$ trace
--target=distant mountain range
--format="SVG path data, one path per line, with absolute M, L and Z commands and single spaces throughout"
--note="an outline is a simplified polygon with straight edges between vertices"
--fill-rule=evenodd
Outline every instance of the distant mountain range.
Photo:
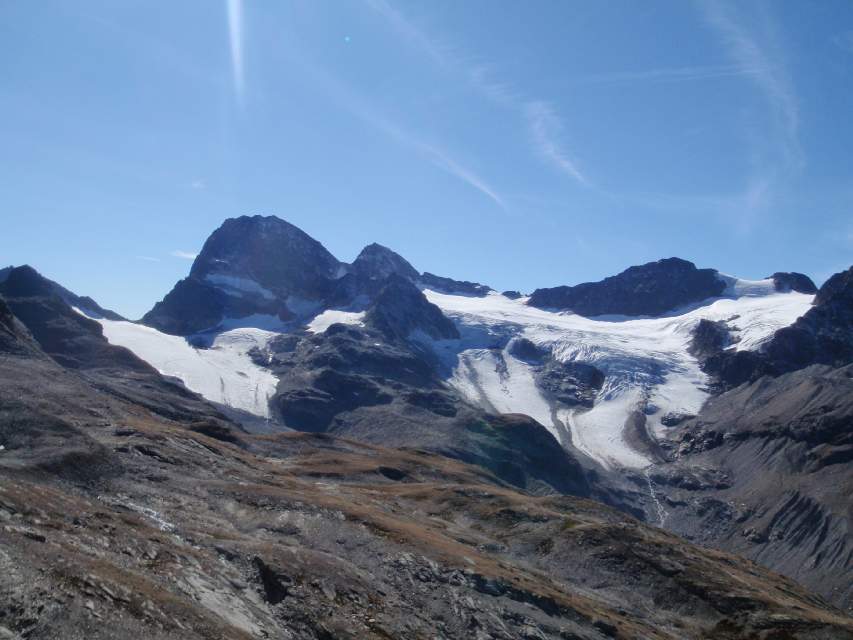
M 304 493 L 317 510 L 339 493 L 361 491 L 361 470 L 378 464 L 381 492 L 389 481 L 401 491 L 376 499 L 390 509 L 427 487 L 459 485 L 459 501 L 429 506 L 466 540 L 481 537 L 474 490 L 520 496 L 492 537 L 475 544 L 493 562 L 545 574 L 524 591 L 511 580 L 475 592 L 480 612 L 470 614 L 486 637 L 588 637 L 735 638 L 772 629 L 782 637 L 852 637 L 853 581 L 853 266 L 818 287 L 804 274 L 779 272 L 757 281 L 740 279 L 675 257 L 633 267 L 599 282 L 500 294 L 486 285 L 420 272 L 393 250 L 372 243 L 347 265 L 304 232 L 275 216 L 228 219 L 211 234 L 186 276 L 138 322 L 132 322 L 48 280 L 28 265 L 0 270 L 0 468 L 22 491 L 33 482 L 81 494 L 134 492 L 138 515 L 151 518 L 184 472 L 198 478 L 211 446 L 236 482 L 262 483 L 259 464 L 286 469 L 295 455 L 300 477 L 274 480 Z M 256 545 L 272 543 L 256 532 L 240 531 L 242 551 L 218 552 L 212 523 L 192 534 L 189 520 L 180 525 L 187 537 L 226 559 L 237 552 L 243 576 L 256 576 L 264 602 L 225 593 L 198 572 L 186 585 L 170 587 L 231 608 L 225 618 L 253 638 L 304 585 L 290 574 L 287 580 Z M 597 522 L 588 538 L 572 532 L 573 556 L 559 555 L 558 531 L 537 539 L 539 496 L 573 496 L 561 518 L 567 523 Z M 607 544 L 602 522 L 641 533 L 626 557 L 585 555 L 582 544 Z M 264 514 L 260 494 L 228 504 L 205 479 L 204 498 L 218 510 L 247 509 L 265 531 L 285 512 Z M 735 553 L 788 576 L 832 603 L 828 604 L 756 566 L 746 579 L 726 555 L 706 551 L 656 529 L 661 527 L 701 545 Z M 394 603 L 385 636 L 367 622 L 360 637 L 398 637 L 413 596 L 393 587 L 383 588 Z M 529 622 L 487 622 L 495 602 L 532 602 L 551 622 L 531 613 Z M 541 605 L 551 587 L 600 599 L 589 605 Z M 302 514 L 287 539 L 288 548 L 335 555 L 305 540 L 308 519 Z M 292 637 L 349 638 L 315 621 Z M 416 555 L 402 571 L 419 571 L 442 554 L 435 538 L 421 563 Z M 752 581 L 763 600 L 723 600 Z M 360 557 L 355 573 L 376 570 L 376 558 Z M 446 637 L 482 637 L 456 626 Z M 648 611 L 672 596 L 672 606 L 653 616 Z M 598 583 L 583 572 L 600 570 L 611 576 Z M 697 557 L 713 575 L 692 574 Z M 288 613 L 314 620 L 299 604 Z M 321 459 L 331 468 L 310 475 Z M 0 508 L 11 498 L 0 490 Z

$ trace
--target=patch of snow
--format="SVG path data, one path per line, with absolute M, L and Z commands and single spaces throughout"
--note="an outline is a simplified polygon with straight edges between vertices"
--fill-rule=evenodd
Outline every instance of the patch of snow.
M 602 319 L 542 310 L 493 292 L 483 297 L 460 296 L 424 289 L 425 296 L 456 322 L 462 336 L 460 340 L 431 341 L 425 336 L 412 336 L 432 348 L 446 366 L 448 381 L 472 401 L 491 411 L 526 413 L 547 427 L 556 436 L 570 431 L 572 444 L 606 466 L 645 467 L 651 460 L 626 443 L 623 433 L 628 416 L 637 409 L 647 412 L 647 430 L 659 436 L 666 428 L 659 420 L 668 412 L 696 414 L 708 396 L 708 379 L 687 351 L 695 326 L 702 319 L 726 321 L 738 340 L 732 349 L 758 349 L 777 330 L 792 323 L 810 307 L 812 295 L 776 292 L 771 281 L 746 281 L 731 279 L 731 297 L 714 298 L 682 310 L 680 314 L 656 318 Z M 592 409 L 555 407 L 535 384 L 531 367 L 511 357 L 504 348 L 513 336 L 522 336 L 550 351 L 557 361 L 580 361 L 594 365 L 606 375 L 605 382 Z
M 572 444 L 586 454 L 608 467 L 617 466 L 640 468 L 647 466 L 651 462 L 644 454 L 634 450 L 625 440 L 623 431 L 629 415 L 640 406 L 642 391 L 637 387 L 625 387 L 617 383 L 610 392 L 604 392 L 592 409 L 563 409 L 558 412 L 559 417 L 567 424 L 571 432 Z
M 306 326 L 307 331 L 314 333 L 323 333 L 333 324 L 339 323 L 362 326 L 365 312 L 350 312 L 331 309 L 322 312 L 313 318 Z
M 163 375 L 180 379 L 186 387 L 210 400 L 266 418 L 270 416 L 269 399 L 275 391 L 278 380 L 269 370 L 254 363 L 248 353 L 254 347 L 263 348 L 276 332 L 254 327 L 243 327 L 231 329 L 203 337 L 211 340 L 209 348 L 195 348 L 188 340 L 193 339 L 162 333 L 153 328 L 127 321 L 98 320 L 109 343 L 125 347 L 150 364 Z M 224 323 L 245 321 L 247 319 L 229 320 Z
M 521 413 L 530 416 L 551 430 L 555 437 L 560 440 L 560 433 L 553 428 L 550 405 L 541 393 L 535 383 L 532 368 L 527 364 L 511 356 L 505 351 L 482 349 L 469 349 L 459 354 L 459 364 L 450 383 L 464 392 L 467 397 L 479 399 L 479 404 L 499 413 Z
M 221 274 L 208 274 L 205 278 L 205 280 L 217 286 L 232 295 L 241 296 L 246 293 L 259 295 L 269 300 L 274 300 L 275 296 L 271 291 L 265 288 L 255 281 L 251 279 Z

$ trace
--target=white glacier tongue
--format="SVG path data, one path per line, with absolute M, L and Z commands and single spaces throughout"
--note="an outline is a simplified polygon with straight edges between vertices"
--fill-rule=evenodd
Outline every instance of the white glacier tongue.
M 648 430 L 657 435 L 663 431 L 661 418 L 668 413 L 696 414 L 707 397 L 708 379 L 688 350 L 694 327 L 702 319 L 726 321 L 738 341 L 731 349 L 756 349 L 778 329 L 789 325 L 807 310 L 814 296 L 797 293 L 775 293 L 772 281 L 746 281 L 727 279 L 732 297 L 717 298 L 665 317 L 612 320 L 545 311 L 495 293 L 482 297 L 457 296 L 426 290 L 427 298 L 458 323 L 462 337 L 459 341 L 443 341 L 431 343 L 449 369 L 449 382 L 474 402 L 487 409 L 503 413 L 524 413 L 544 424 L 563 444 L 568 442 L 606 466 L 643 467 L 652 462 L 645 453 L 632 446 L 625 437 L 625 424 L 634 411 L 644 411 Z M 550 351 L 558 362 L 578 361 L 593 365 L 605 374 L 605 381 L 591 409 L 556 405 L 535 383 L 532 367 L 512 355 L 506 346 L 513 336 L 521 336 Z
M 104 335 L 111 344 L 124 346 L 166 376 L 179 378 L 187 388 L 210 400 L 265 418 L 269 417 L 269 399 L 275 391 L 278 380 L 270 371 L 254 363 L 248 353 L 255 347 L 263 347 L 278 332 L 254 327 L 239 326 L 248 322 L 250 318 L 224 321 L 223 332 L 211 334 L 212 342 L 208 348 L 196 348 L 183 337 L 166 334 L 147 326 L 126 321 L 115 321 L 97 318 L 103 329 Z M 254 316 L 250 319 L 261 326 L 277 327 L 277 318 L 265 316 Z

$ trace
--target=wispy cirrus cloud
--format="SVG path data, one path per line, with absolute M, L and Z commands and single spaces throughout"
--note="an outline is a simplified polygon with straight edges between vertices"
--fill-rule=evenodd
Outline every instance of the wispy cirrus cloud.
M 447 45 L 442 44 L 433 38 L 428 37 L 412 23 L 399 11 L 393 7 L 385 0 L 366 0 L 367 5 L 386 19 L 397 33 L 405 40 L 425 53 L 435 62 L 442 65 L 450 65 L 454 55 L 453 50 Z
M 464 55 L 456 48 L 440 42 L 425 33 L 406 18 L 404 14 L 384 0 L 366 0 L 368 6 L 384 18 L 401 40 L 418 49 L 435 63 L 464 77 L 469 85 L 493 102 L 518 113 L 528 128 L 534 152 L 561 172 L 584 186 L 591 186 L 591 182 L 582 174 L 568 152 L 564 150 L 559 135 L 565 128 L 554 107 L 542 100 L 529 98 L 510 84 L 495 79 L 496 74 L 489 65 L 472 61 L 470 57 Z
M 496 188 L 480 175 L 455 153 L 439 142 L 430 141 L 414 132 L 380 110 L 368 99 L 327 71 L 293 50 L 288 58 L 291 63 L 298 61 L 336 104 L 344 108 L 367 124 L 390 138 L 403 147 L 410 149 L 435 166 L 470 186 L 504 210 L 508 209 L 507 203 Z
M 480 177 L 469 169 L 461 165 L 455 160 L 444 152 L 428 145 L 422 145 L 421 149 L 436 165 L 473 187 L 489 198 L 499 206 L 506 210 L 507 206 L 503 198 L 488 184 Z
M 178 258 L 189 260 L 195 260 L 199 253 L 185 251 L 181 250 L 174 250 L 170 252 L 171 256 Z
M 533 142 L 540 155 L 548 161 L 560 171 L 583 185 L 588 186 L 588 181 L 576 164 L 557 143 L 562 127 L 562 123 L 548 103 L 538 101 L 525 103 L 525 116 L 527 120 Z
M 350 110 L 370 125 L 386 134 L 400 144 L 413 150 L 439 168 L 467 184 L 491 200 L 506 211 L 507 205 L 505 200 L 494 187 L 450 152 L 437 144 L 426 141 L 409 130 L 402 127 L 367 104 L 352 94 L 348 94 L 342 103 L 348 106 Z
M 708 24 L 716 33 L 737 65 L 751 71 L 747 76 L 764 95 L 769 105 L 778 145 L 778 151 L 785 156 L 781 159 L 793 167 L 802 163 L 801 150 L 798 138 L 799 122 L 799 103 L 792 80 L 784 64 L 784 53 L 775 35 L 771 16 L 764 14 L 759 16 L 756 27 L 750 28 L 740 12 L 740 5 L 718 0 L 706 0 L 700 4 L 702 14 Z
M 749 80 L 764 98 L 767 109 L 766 114 L 753 120 L 747 132 L 748 156 L 751 161 L 752 169 L 741 192 L 730 200 L 740 208 L 738 226 L 748 231 L 755 226 L 755 221 L 778 201 L 778 193 L 796 173 L 801 170 L 805 162 L 799 139 L 800 107 L 793 80 L 785 64 L 786 49 L 782 45 L 773 17 L 763 5 L 734 3 L 727 0 L 702 0 L 699 4 L 700 13 L 708 26 L 719 38 L 725 50 L 736 66 L 751 70 L 743 76 Z
M 404 146 L 411 148 L 436 166 L 472 187 L 491 200 L 500 207 L 506 210 L 507 205 L 503 197 L 499 195 L 496 189 L 474 171 L 455 158 L 450 152 L 438 145 L 426 141 L 377 112 L 365 104 L 351 98 L 347 102 L 353 111 L 372 126 L 382 131 Z
M 613 85 L 637 83 L 670 83 L 689 82 L 728 77 L 746 76 L 761 73 L 763 69 L 737 64 L 728 65 L 712 65 L 681 67 L 670 67 L 629 71 L 618 71 L 584 76 L 577 79 L 578 84 L 605 85 Z
M 242 0 L 226 0 L 226 4 L 232 74 L 234 91 L 238 104 L 242 104 L 244 100 L 245 87 L 244 74 L 244 48 L 243 43 L 244 37 Z

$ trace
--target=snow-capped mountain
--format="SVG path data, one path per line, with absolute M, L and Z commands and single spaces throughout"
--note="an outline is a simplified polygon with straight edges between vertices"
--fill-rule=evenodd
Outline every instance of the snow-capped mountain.
M 780 273 L 761 281 L 740 280 L 674 257 L 635 267 L 600 282 L 538 290 L 529 297 L 506 296 L 481 285 L 423 274 L 391 250 L 376 244 L 366 247 L 351 266 L 337 260 L 318 242 L 279 218 L 254 216 L 228 220 L 212 234 L 184 280 L 138 324 L 100 318 L 106 337 L 113 343 L 125 346 L 167 375 L 179 378 L 191 389 L 210 399 L 288 426 L 286 420 L 269 407 L 279 381 L 258 355 L 277 334 L 321 333 L 337 322 L 359 326 L 392 316 L 402 321 L 401 311 L 417 306 L 418 288 L 429 303 L 425 312 L 402 323 L 394 337 L 407 340 L 433 362 L 439 375 L 467 401 L 489 412 L 525 414 L 539 421 L 565 448 L 578 450 L 606 467 L 644 467 L 655 461 L 655 440 L 670 426 L 698 413 L 710 393 L 711 380 L 691 348 L 697 326 L 703 321 L 727 325 L 727 351 L 757 351 L 779 329 L 788 326 L 809 309 L 816 289 L 805 275 Z M 393 290 L 384 291 L 389 278 L 396 278 Z M 398 301 L 396 313 L 388 315 L 392 300 Z
M 318 242 L 296 227 L 276 217 L 257 215 L 229 219 L 213 232 L 194 261 L 188 277 L 178 282 L 173 289 L 144 316 L 142 323 L 174 335 L 187 335 L 219 327 L 221 323 L 251 316 L 271 316 L 265 322 L 279 321 L 296 327 L 331 307 L 363 312 L 372 297 L 376 295 L 387 277 L 394 274 L 413 282 L 423 279 L 434 283 L 435 288 L 446 291 L 466 291 L 477 283 L 462 283 L 428 274 L 419 274 L 405 259 L 381 245 L 372 244 L 365 248 L 351 265 L 339 261 Z

